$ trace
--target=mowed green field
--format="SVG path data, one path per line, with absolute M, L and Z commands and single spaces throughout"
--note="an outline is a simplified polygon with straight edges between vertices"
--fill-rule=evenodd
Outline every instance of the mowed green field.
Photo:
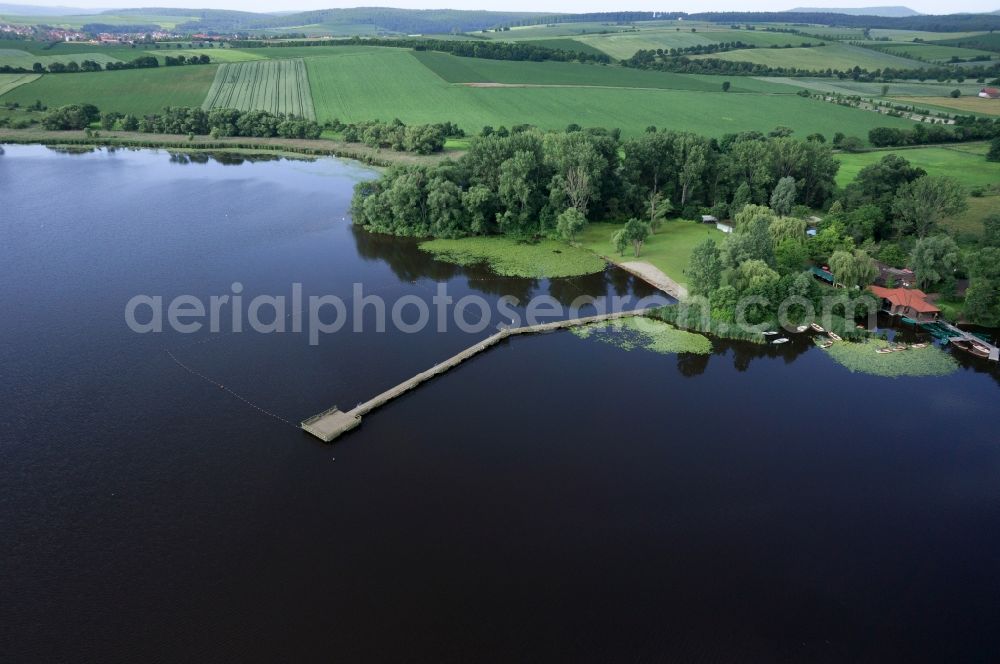
M 313 120 L 315 116 L 305 65 L 302 59 L 285 60 L 260 60 L 222 64 L 218 68 L 212 85 L 202 105 L 204 109 L 219 108 L 231 108 L 243 110 L 262 110 L 274 113 L 285 113 Z
M 23 105 L 30 104 L 37 100 L 51 108 L 78 103 L 90 103 L 105 111 L 115 111 L 140 115 L 160 112 L 166 106 L 201 106 L 215 77 L 217 65 L 199 65 L 162 68 L 67 74 L 46 74 L 34 81 L 18 87 L 0 97 L 0 102 L 15 101 Z
M 839 131 L 863 137 L 875 126 L 911 127 L 908 121 L 785 94 L 737 94 L 691 90 L 578 87 L 518 87 L 509 85 L 478 87 L 448 83 L 406 50 L 373 48 L 369 51 L 333 57 L 307 58 L 306 63 L 317 117 L 320 121 L 336 119 L 349 122 L 375 119 L 390 120 L 396 117 L 407 123 L 432 123 L 451 120 L 469 132 L 478 132 L 482 127 L 528 123 L 544 129 L 563 129 L 570 123 L 621 129 L 625 135 L 638 135 L 651 125 L 715 136 L 749 130 L 769 131 L 779 124 L 791 127 L 802 137 L 815 131 L 830 136 Z M 523 62 L 508 62 L 512 71 L 527 71 Z
M 731 51 L 700 56 L 691 56 L 695 59 L 712 58 L 740 62 L 750 62 L 767 66 L 802 69 L 819 71 L 828 69 L 847 70 L 856 66 L 871 70 L 889 67 L 905 69 L 916 69 L 926 66 L 921 62 L 842 43 L 826 44 L 828 45 L 806 48 L 761 48 Z
M 0 74 L 0 96 L 20 86 L 31 82 L 39 78 L 40 74 Z
M 615 66 L 566 62 L 519 62 L 515 64 L 507 61 L 459 57 L 441 52 L 415 51 L 413 56 L 445 81 L 451 83 L 491 83 L 535 85 L 558 85 L 648 88 L 719 92 L 722 86 L 723 77 L 679 74 L 626 68 Z M 757 92 L 794 93 L 785 87 L 757 79 L 733 77 L 731 92 Z

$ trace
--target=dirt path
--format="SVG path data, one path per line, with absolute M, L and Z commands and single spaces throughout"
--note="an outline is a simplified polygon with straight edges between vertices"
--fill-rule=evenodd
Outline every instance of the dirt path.
M 679 300 L 684 300 L 689 296 L 686 288 L 679 284 L 664 273 L 660 269 L 645 261 L 627 261 L 625 262 L 617 262 L 618 266 Z

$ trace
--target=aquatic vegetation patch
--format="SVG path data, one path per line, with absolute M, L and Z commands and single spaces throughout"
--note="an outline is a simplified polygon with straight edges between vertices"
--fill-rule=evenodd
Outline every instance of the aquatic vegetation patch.
M 580 338 L 593 339 L 616 346 L 624 350 L 634 350 L 638 348 L 664 354 L 681 353 L 708 354 L 712 351 L 711 341 L 703 335 L 682 330 L 661 321 L 649 318 L 626 318 L 610 323 L 598 323 L 572 328 L 572 332 Z
M 947 375 L 957 370 L 958 366 L 955 360 L 946 352 L 934 346 L 915 348 L 889 353 L 877 353 L 876 350 L 891 347 L 888 342 L 878 339 L 871 339 L 865 343 L 843 342 L 835 343 L 826 350 L 832 359 L 852 371 L 886 377 Z
M 486 264 L 496 273 L 503 276 L 533 278 L 573 277 L 601 272 L 605 267 L 605 262 L 587 250 L 554 240 L 542 240 L 534 243 L 522 242 L 515 239 L 502 237 L 475 237 L 456 239 L 436 239 L 421 243 L 420 249 L 433 254 L 439 260 L 460 265 Z

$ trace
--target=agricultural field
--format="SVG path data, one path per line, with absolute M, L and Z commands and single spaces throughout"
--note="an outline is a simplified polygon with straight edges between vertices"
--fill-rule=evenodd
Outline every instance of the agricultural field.
M 682 32 L 672 31 L 659 31 L 645 30 L 645 31 L 603 35 L 580 36 L 574 39 L 597 49 L 616 59 L 622 60 L 629 58 L 639 50 L 648 50 L 691 47 L 716 43 L 707 32 L 692 33 L 688 30 Z
M 892 29 L 880 29 L 874 28 L 870 30 L 870 34 L 873 39 L 887 38 L 891 41 L 898 42 L 908 41 L 912 42 L 915 38 L 925 41 L 942 41 L 960 39 L 974 38 L 986 34 L 982 32 L 935 32 L 908 30 Z
M 994 33 L 968 34 L 963 36 L 953 33 L 949 33 L 946 39 L 938 40 L 937 43 L 945 45 L 986 50 L 993 52 L 1000 52 L 1000 32 L 992 32 Z
M 692 56 L 693 59 L 714 58 L 738 62 L 750 62 L 767 66 L 815 70 L 848 70 L 856 66 L 871 70 L 889 67 L 905 69 L 914 69 L 926 66 L 921 62 L 842 43 L 834 43 L 823 46 L 807 48 L 761 48 L 731 51 L 715 54 Z
M 854 39 L 864 39 L 864 30 L 860 28 L 853 28 L 833 26 L 808 26 L 800 28 L 803 32 L 832 40 L 838 40 L 843 39 L 847 40 Z
M 291 46 L 231 49 L 234 51 L 252 56 L 256 59 L 278 59 L 307 58 L 329 56 L 337 56 L 355 54 L 374 54 L 387 49 L 392 51 L 405 49 L 394 49 L 386 47 L 380 47 L 357 45 L 336 40 L 332 40 L 332 46 Z
M 20 86 L 31 82 L 39 78 L 40 74 L 0 74 L 0 96 Z
M 992 116 L 1000 116 L 1000 101 L 993 99 L 987 99 L 972 95 L 955 98 L 947 97 L 896 97 L 892 100 L 906 103 L 919 104 L 931 110 L 942 110 L 948 112 L 955 112 L 967 114 L 974 114 Z
M 34 16 L 0 15 L 0 22 L 24 25 L 32 25 L 43 23 L 52 27 L 78 29 L 87 24 L 94 23 L 101 23 L 115 25 L 154 24 L 168 30 L 172 29 L 178 24 L 198 19 L 198 17 L 171 16 L 152 14 L 144 14 L 137 13 L 128 15 L 98 14 L 55 16 Z
M 106 53 L 93 51 L 61 55 L 39 55 L 16 49 L 4 48 L 0 50 L 0 66 L 7 66 L 31 69 L 36 62 L 46 67 L 55 62 L 66 63 L 73 61 L 79 63 L 85 60 L 92 60 L 104 65 L 110 62 L 119 62 L 119 60 Z
M 500 32 L 490 31 L 485 33 L 477 32 L 472 34 L 490 39 L 505 41 L 512 41 L 545 39 L 608 32 L 618 32 L 634 30 L 634 26 L 627 24 L 620 25 L 608 22 L 598 22 L 572 22 L 514 27 L 510 30 Z
M 12 101 L 27 105 L 37 100 L 51 108 L 77 103 L 92 103 L 102 110 L 141 114 L 159 113 L 166 106 L 201 106 L 214 79 L 217 65 L 199 65 L 162 68 L 67 74 L 46 74 L 34 81 L 18 87 L 0 97 L 3 102 Z
M 160 59 L 167 55 L 175 56 L 182 55 L 186 57 L 208 55 L 212 63 L 226 63 L 259 60 L 264 59 L 263 56 L 237 49 L 227 48 L 193 48 L 170 51 L 153 51 L 149 54 L 155 55 Z
M 936 44 L 920 43 L 890 43 L 879 45 L 879 48 L 889 49 L 894 55 L 912 58 L 918 58 L 930 61 L 946 62 L 955 56 L 964 59 L 979 56 L 985 56 L 993 58 L 1000 57 L 1000 55 L 989 51 Z
M 291 33 L 305 33 L 309 35 L 342 37 L 351 36 L 370 36 L 391 34 L 387 31 L 383 30 L 370 23 L 317 23 L 307 25 L 265 29 L 260 32 L 266 35 L 281 35 Z
M 799 44 L 805 42 L 818 43 L 817 39 L 786 33 L 724 29 L 717 26 L 713 29 L 696 28 L 693 33 L 689 26 L 680 30 L 672 29 L 641 29 L 637 32 L 629 32 L 617 34 L 582 36 L 574 39 L 588 44 L 617 59 L 627 59 L 640 50 L 679 48 L 727 42 L 739 41 L 759 47 L 768 47 L 772 45 Z
M 494 83 L 508 85 L 552 85 L 590 87 L 616 87 L 687 90 L 711 92 L 720 92 L 724 77 L 679 74 L 590 64 L 559 62 L 520 62 L 515 64 L 506 61 L 466 58 L 438 52 L 423 51 L 411 53 L 414 57 L 448 83 Z M 793 90 L 756 79 L 733 77 L 731 93 L 746 92 L 768 92 L 793 94 Z
M 887 84 L 872 82 L 862 82 L 824 78 L 792 77 L 760 77 L 759 80 L 775 83 L 781 83 L 801 89 L 805 89 L 832 94 L 841 94 L 849 96 L 858 95 L 876 97 L 881 97 L 883 86 L 888 86 L 887 96 L 918 97 L 922 96 L 933 97 L 947 96 L 953 89 L 959 89 L 962 95 L 976 95 L 983 85 L 975 83 L 945 83 L 910 81 L 898 81 Z
M 553 39 L 525 40 L 519 42 L 528 45 L 591 55 L 599 55 L 605 53 L 580 39 L 562 38 L 551 38 Z
M 318 120 L 354 121 L 398 118 L 407 123 L 456 122 L 468 132 L 477 132 L 485 125 L 497 126 L 530 123 L 544 129 L 563 129 L 570 123 L 621 129 L 624 135 L 637 135 L 651 125 L 681 129 L 712 136 L 747 130 L 769 131 L 779 124 L 791 127 L 801 136 L 818 131 L 828 136 L 846 128 L 852 134 L 865 138 L 869 129 L 879 126 L 910 127 L 911 122 L 785 94 L 735 94 L 718 91 L 586 87 L 524 86 L 470 86 L 450 84 L 406 50 L 372 48 L 370 52 L 305 60 Z M 533 72 L 521 62 L 497 62 L 515 72 Z M 599 76 L 605 68 L 579 65 Z M 689 86 L 701 85 L 706 77 L 692 77 Z M 470 60 L 469 68 L 491 61 Z
M 302 59 L 284 60 L 263 60 L 227 63 L 219 66 L 211 87 L 202 105 L 204 109 L 217 108 L 233 108 L 243 110 L 263 110 L 275 113 L 285 113 L 309 119 L 316 119 L 305 65 Z

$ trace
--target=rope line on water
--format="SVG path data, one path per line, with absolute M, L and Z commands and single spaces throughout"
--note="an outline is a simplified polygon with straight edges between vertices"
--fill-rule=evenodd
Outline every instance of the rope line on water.
M 232 396 L 250 406 L 265 415 L 280 421 L 297 429 L 300 428 L 296 424 L 281 416 L 256 404 L 229 388 L 206 375 L 195 370 L 179 360 L 169 349 L 163 349 L 167 356 L 176 364 L 189 373 L 204 380 L 209 383 L 227 392 Z

